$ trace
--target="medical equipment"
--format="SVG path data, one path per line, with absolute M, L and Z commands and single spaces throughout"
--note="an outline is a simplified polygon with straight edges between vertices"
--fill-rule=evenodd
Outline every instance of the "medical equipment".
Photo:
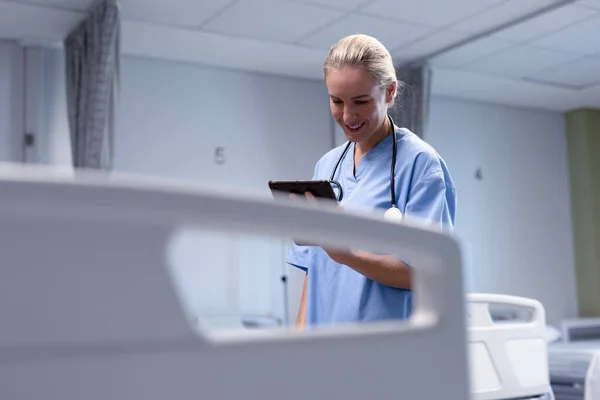
M 402 212 L 397 208 L 395 192 L 395 171 L 397 148 L 397 138 L 395 125 L 392 118 L 389 114 L 388 119 L 391 125 L 393 133 L 392 152 L 390 175 L 390 187 L 391 207 L 385 212 L 384 217 L 390 220 L 398 221 L 402 219 Z M 341 184 L 334 179 L 337 170 L 353 142 L 348 141 L 348 142 L 332 171 L 330 178 L 331 185 L 337 187 L 339 192 L 337 196 L 338 202 L 341 202 L 343 195 L 343 190 Z
M 557 400 L 595 400 L 600 398 L 600 318 L 581 318 L 579 319 L 569 319 L 561 322 L 561 339 L 548 344 L 548 351 L 550 378 L 551 384 Z
M 204 398 L 218 399 L 283 398 L 288 400 L 327 399 L 403 398 L 428 400 L 469 398 L 461 250 L 455 238 L 438 230 L 409 222 L 393 224 L 369 215 L 278 202 L 250 193 L 116 175 L 107 176 L 83 172 L 75 174 L 25 168 L 0 169 L 0 321 L 0 399 L 31 399 L 142 400 Z M 215 231 L 294 237 L 335 246 L 358 246 L 382 253 L 402 253 L 415 262 L 415 298 L 413 314 L 409 321 L 336 327 L 299 332 L 289 329 L 250 330 L 251 336 L 240 331 L 218 335 L 195 325 L 193 311 L 183 306 L 169 272 L 164 254 L 173 235 L 181 228 L 193 226 Z
M 470 364 L 470 379 L 472 398 L 479 400 L 502 399 L 540 399 L 551 398 L 551 389 L 549 381 L 545 333 L 545 311 L 541 303 L 535 300 L 521 297 L 493 294 L 477 294 L 467 294 L 467 314 Z

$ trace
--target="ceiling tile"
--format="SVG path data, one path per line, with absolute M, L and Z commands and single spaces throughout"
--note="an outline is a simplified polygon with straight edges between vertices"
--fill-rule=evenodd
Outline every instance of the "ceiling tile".
M 215 34 L 146 23 L 124 21 L 122 51 L 127 55 L 146 57 L 215 66 L 219 68 L 228 68 L 286 76 L 307 78 L 322 81 L 322 65 L 327 55 L 327 50 L 318 50 L 287 44 L 270 43 L 238 37 Z M 197 73 L 203 73 L 201 69 Z
M 555 68 L 549 69 L 531 76 L 527 76 L 530 80 L 550 82 L 558 84 L 567 85 L 578 87 L 583 87 L 599 83 L 600 81 L 600 59 L 596 58 L 582 58 L 572 63 Z
M 275 42 L 291 43 L 311 32 L 334 21 L 346 13 L 341 10 L 326 9 L 318 6 L 279 0 L 244 0 L 238 2 L 201 27 L 204 30 L 219 33 Z
M 587 55 L 592 55 L 600 52 L 600 40 L 591 39 L 600 37 L 600 18 L 596 17 L 591 19 L 578 23 L 539 39 L 534 40 L 532 44 L 552 49 L 562 50 Z
M 161 24 L 179 27 L 192 28 L 198 27 L 209 18 L 232 3 L 232 0 L 223 1 L 205 0 L 179 0 L 175 1 L 153 0 L 124 0 L 121 5 L 123 18 L 132 21 L 156 23 Z
M 430 35 L 412 42 L 406 45 L 398 47 L 391 52 L 394 58 L 402 62 L 411 61 L 421 57 L 427 56 L 435 52 L 462 41 L 468 38 L 468 34 L 445 30 L 441 30 Z
M 473 15 L 499 3 L 501 3 L 506 0 L 442 0 L 377 0 L 361 9 L 364 12 L 375 15 L 423 24 L 435 27 L 443 27 Z
M 534 12 L 540 11 L 553 3 L 548 0 L 509 0 L 465 20 L 461 21 L 452 27 L 454 30 L 472 33 L 479 33 L 492 28 L 496 28 L 516 20 Z M 545 19 L 540 17 L 540 22 L 536 22 L 537 18 L 531 19 L 526 22 L 519 25 L 520 30 L 528 33 L 529 30 L 533 31 L 534 36 L 540 29 L 542 34 L 552 31 L 555 23 L 559 24 L 558 28 L 565 26 L 579 19 L 587 18 L 594 14 L 592 10 L 581 7 L 571 6 L 573 7 L 560 7 L 545 15 L 566 9 L 570 11 L 564 11 L 559 15 L 555 15 Z M 517 29 L 517 36 L 519 33 L 519 29 Z M 549 22 L 551 25 L 544 25 Z M 510 31 L 509 27 L 506 31 Z
M 567 5 L 548 12 L 498 32 L 494 36 L 514 41 L 523 42 L 557 31 L 568 26 L 592 17 L 597 14 L 597 11 L 584 7 L 572 5 Z
M 507 49 L 493 54 L 469 64 L 462 68 L 471 71 L 490 74 L 504 77 L 519 78 L 552 67 L 566 64 L 581 57 L 571 53 L 558 52 L 524 45 L 512 47 Z
M 559 88 L 552 86 L 516 80 L 483 75 L 471 72 L 436 68 L 433 72 L 435 77 L 432 82 L 432 93 L 437 96 L 448 96 L 454 98 L 461 98 L 495 104 L 506 104 L 512 106 L 522 106 L 535 109 L 547 109 L 561 111 L 565 111 L 583 106 L 592 107 L 600 105 L 600 93 L 596 91 L 577 92 L 572 90 Z
M 459 67 L 468 63 L 505 49 L 515 45 L 511 42 L 495 38 L 486 37 L 481 39 L 468 43 L 463 46 L 458 47 L 433 58 L 432 63 L 438 66 L 447 67 Z
M 575 4 L 588 7 L 593 8 L 600 10 L 600 1 L 598 0 L 579 0 L 575 2 Z
M 288 0 L 291 1 L 302 3 L 319 5 L 327 7 L 337 8 L 347 10 L 352 10 L 365 3 L 365 0 Z
M 95 0 L 11 0 L 10 2 L 23 4 L 28 5 L 35 5 L 62 10 L 81 11 L 85 11 L 93 4 Z
M 418 25 L 404 23 L 356 13 L 352 14 L 309 36 L 300 41 L 301 44 L 311 47 L 328 49 L 343 37 L 352 34 L 361 33 L 376 37 L 379 40 L 390 50 L 413 41 L 430 33 L 433 32 L 433 28 L 426 27 Z
M 62 41 L 70 31 L 73 28 L 82 20 L 84 13 L 73 11 L 60 10 L 19 3 L 6 2 L 0 1 L 0 38 L 4 38 L 18 40 L 28 43 L 35 43 L 52 45 L 57 42 Z

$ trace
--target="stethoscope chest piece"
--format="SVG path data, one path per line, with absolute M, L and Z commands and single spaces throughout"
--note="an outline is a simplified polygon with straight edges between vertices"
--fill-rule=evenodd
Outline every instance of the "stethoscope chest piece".
M 401 211 L 396 207 L 390 207 L 384 214 L 384 218 L 387 220 L 394 222 L 401 222 L 403 218 L 403 215 Z

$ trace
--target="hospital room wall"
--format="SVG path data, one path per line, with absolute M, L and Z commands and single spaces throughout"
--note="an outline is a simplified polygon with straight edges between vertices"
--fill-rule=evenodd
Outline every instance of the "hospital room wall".
M 458 192 L 458 206 L 456 220 L 456 232 L 463 241 L 467 259 L 464 277 L 466 289 L 470 292 L 488 292 L 530 297 L 540 300 L 546 308 L 548 321 L 554 324 L 563 318 L 577 316 L 577 302 L 574 265 L 574 251 L 570 209 L 569 172 L 564 115 L 560 113 L 518 108 L 452 98 L 434 96 L 431 101 L 429 124 L 425 140 L 435 147 L 448 164 Z M 343 133 L 336 128 L 336 144 L 344 142 Z M 477 178 L 478 169 L 481 173 L 481 179 Z
M 311 178 L 317 159 L 332 146 L 331 124 L 326 93 L 322 83 L 298 79 L 285 78 L 165 61 L 125 56 L 122 60 L 121 93 L 115 148 L 115 170 L 209 183 L 237 186 L 270 196 L 267 184 L 269 179 Z M 280 278 L 284 269 L 283 256 L 288 243 L 278 238 L 234 237 L 194 232 L 184 236 L 174 247 L 174 265 L 187 298 L 195 308 L 206 314 L 219 314 L 225 323 L 231 323 L 234 319 L 225 317 L 230 314 L 263 314 L 275 312 L 278 317 L 284 317 L 283 286 Z M 70 160 L 62 51 L 47 51 L 45 59 L 45 100 L 48 131 L 39 140 L 41 163 L 69 165 Z M 295 320 L 303 276 L 299 270 L 292 268 L 284 270 L 288 275 L 290 296 L 289 313 L 290 320 Z M 223 147 L 224 164 L 217 163 L 214 150 Z
M 0 162 L 22 161 L 21 142 L 23 126 L 23 93 L 21 89 L 23 82 L 23 60 L 21 48 L 14 42 L 5 40 L 0 40 Z
M 468 291 L 502 293 L 535 298 L 545 305 L 548 322 L 557 323 L 561 318 L 577 316 L 577 298 L 574 261 L 574 247 L 570 198 L 569 170 L 565 118 L 561 113 L 516 108 L 445 98 L 436 98 L 432 101 L 429 126 L 425 139 L 435 147 L 446 160 L 453 175 L 459 196 L 456 229 L 467 245 L 468 260 L 465 281 Z M 479 169 L 481 179 L 476 178 Z

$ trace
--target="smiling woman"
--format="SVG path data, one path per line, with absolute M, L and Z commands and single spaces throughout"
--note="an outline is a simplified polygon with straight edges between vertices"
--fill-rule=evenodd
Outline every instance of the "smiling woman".
M 382 45 L 373 38 L 363 35 L 355 35 L 344 39 L 332 48 L 324 66 L 324 74 L 330 97 L 331 112 L 336 121 L 342 128 L 349 141 L 356 142 L 361 155 L 365 154 L 391 132 L 393 127 L 386 117 L 388 107 L 391 107 L 397 94 L 398 82 L 390 54 Z
M 348 142 L 324 155 L 316 164 L 313 180 L 337 180 L 346 194 L 340 203 L 344 207 L 378 212 L 397 207 L 401 213 L 450 228 L 454 225 L 456 202 L 455 187 L 444 161 L 433 148 L 407 129 L 396 127 L 388 113 L 396 97 L 399 85 L 390 53 L 377 39 L 364 35 L 353 35 L 341 39 L 330 51 L 324 66 L 324 77 L 329 93 L 331 114 L 343 130 Z M 374 254 L 362 251 L 333 249 L 316 246 L 294 246 L 290 250 L 287 260 L 289 264 L 307 271 L 297 324 L 324 325 L 408 318 L 412 309 L 412 273 L 407 261 L 396 256 Z

